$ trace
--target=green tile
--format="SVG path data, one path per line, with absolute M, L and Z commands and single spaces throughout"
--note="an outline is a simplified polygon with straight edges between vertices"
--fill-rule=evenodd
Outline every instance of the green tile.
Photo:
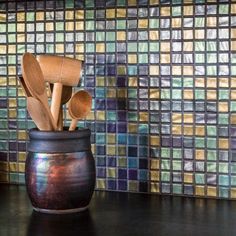
M 128 119 L 129 121 L 133 121 L 134 122 L 138 120 L 138 117 L 136 112 L 128 112 Z
M 219 44 L 215 41 L 208 41 L 206 45 L 207 45 L 207 51 L 218 51 L 217 48 L 217 44 Z
M 143 64 L 148 63 L 148 54 L 140 54 L 139 52 L 138 57 L 138 62 L 141 63 L 145 63 Z
M 27 12 L 26 15 L 26 20 L 29 21 L 34 21 L 35 19 L 35 13 L 33 12 Z
M 18 43 L 17 48 L 17 52 L 18 54 L 22 54 L 25 53 L 26 49 L 25 50 L 26 46 L 27 45 L 21 45 L 23 44 L 19 45 Z
M 227 188 L 220 187 L 219 190 L 219 197 L 224 198 L 229 198 L 229 189 Z
M 96 41 L 105 41 L 105 32 L 96 32 Z
M 188 88 L 192 88 L 193 86 L 193 78 L 184 78 L 183 81 L 183 86 Z
M 207 138 L 207 148 L 216 148 L 216 143 L 217 145 L 216 139 L 217 138 Z
M 46 53 L 50 53 L 48 54 L 53 53 L 54 53 L 54 44 L 46 44 Z
M 207 53 L 207 63 L 217 63 L 217 54 L 215 53 Z
M 235 187 L 236 185 L 236 176 L 231 176 L 231 185 Z
M 219 163 L 219 172 L 222 173 L 229 173 L 229 167 L 228 163 Z
M 8 127 L 8 121 L 6 120 L 1 119 L 0 122 L 0 129 L 7 129 Z
M 56 33 L 56 42 L 64 42 L 65 38 L 64 40 L 64 33 Z
M 229 91 L 227 90 L 222 90 L 220 89 L 218 93 L 220 101 L 221 100 L 225 100 L 223 99 L 228 100 L 229 98 Z
M 94 43 L 87 43 L 86 46 L 86 52 L 95 52 L 95 47 Z
M 69 0 L 65 1 L 65 7 L 68 8 L 74 8 L 74 0 Z
M 16 31 L 16 24 L 14 23 L 9 23 L 8 26 L 8 32 L 12 32 L 15 33 Z
M 88 19 L 94 19 L 94 10 L 86 10 L 85 15 L 87 20 Z
M 128 89 L 128 98 L 137 98 L 137 89 Z
M 10 173 L 9 175 L 10 179 L 10 183 L 18 183 L 18 173 Z
M 4 130 L 5 131 L 1 130 L 0 131 L 0 139 L 3 140 L 7 140 L 8 138 L 8 133 Z
M 0 151 L 4 151 L 8 150 L 8 142 L 4 141 L 0 141 Z
M 115 41 L 116 39 L 116 33 L 114 32 L 106 32 L 106 41 Z
M 194 47 L 195 45 L 195 50 L 196 52 L 201 51 L 205 51 L 205 42 L 203 41 L 195 41 Z
M 8 117 L 8 113 L 6 109 L 0 109 L 0 117 L 3 118 L 7 118 Z
M 106 43 L 106 52 L 115 52 L 116 50 L 116 44 L 114 43 Z
M 9 130 L 9 139 L 15 140 L 14 139 L 16 140 L 17 138 L 17 132 L 14 130 Z
M 194 18 L 195 22 L 195 27 L 199 28 L 200 27 L 204 27 L 205 23 L 205 18 L 203 17 L 196 17 Z
M 205 184 L 205 178 L 204 174 L 196 173 L 195 176 L 195 183 L 198 184 Z
M 118 20 L 116 21 L 117 27 L 117 29 L 119 30 L 123 29 L 126 29 L 126 21 L 124 20 Z
M 128 46 L 128 52 L 137 52 L 137 43 L 135 42 L 130 43 L 132 42 L 128 42 L 127 48 Z
M 182 161 L 173 161 L 173 170 L 176 171 L 181 171 L 182 169 Z
M 25 184 L 25 174 L 23 173 L 19 173 L 19 184 Z
M 205 63 L 205 54 L 203 54 L 195 53 L 194 55 L 195 59 L 195 62 L 198 63 Z
M 11 43 L 15 43 L 16 41 L 16 34 L 8 34 L 8 42 Z
M 86 21 L 86 30 L 94 30 L 95 29 L 94 22 L 95 21 Z
M 159 28 L 159 19 L 149 19 L 149 26 L 151 29 L 156 28 L 156 29 Z
M 162 89 L 161 92 L 161 98 L 164 99 L 170 99 L 170 89 Z
M 231 172 L 232 174 L 236 174 L 236 163 L 232 163 L 230 164 Z
M 0 33 L 5 33 L 6 31 L 6 24 L 0 24 Z
M 210 136 L 216 136 L 217 134 L 217 130 L 216 126 L 207 126 L 207 135 Z
M 59 31 L 64 31 L 64 22 L 56 22 L 56 30 Z M 58 34 L 57 32 L 56 36 Z
M 173 89 L 172 92 L 172 99 L 182 99 L 182 90 L 180 89 Z
M 198 148 L 204 148 L 205 146 L 205 142 L 204 138 L 196 137 L 195 140 L 195 147 Z
M 216 161 L 217 159 L 217 155 L 216 151 L 212 150 L 207 150 L 207 160 L 212 161 Z
M 164 170 L 170 170 L 170 161 L 168 160 L 162 160 L 161 163 L 161 169 Z
M 181 16 L 182 15 L 182 11 L 181 6 L 176 6 L 172 7 L 172 16 L 175 16 L 173 17 L 177 16 Z
M 232 112 L 236 111 L 236 102 L 232 101 L 230 101 L 230 111 Z
M 217 170 L 217 166 L 215 162 L 207 162 L 207 172 L 211 172 L 215 173 Z
M 182 185 L 178 184 L 173 184 L 173 194 L 182 194 L 183 190 L 183 189 Z
M 154 42 L 150 43 L 149 44 L 149 51 L 152 52 L 158 52 L 159 50 L 159 43 L 157 42 L 154 43 Z
M 229 114 L 218 114 L 218 123 L 221 124 L 229 124 Z
M 170 149 L 168 148 L 161 148 L 161 157 L 165 158 L 169 158 L 170 156 Z
M 180 149 L 173 149 L 173 158 L 176 159 L 181 159 L 182 157 L 182 150 Z
M 91 0 L 86 0 L 85 2 L 85 6 L 88 7 L 94 7 L 94 5 L 95 1 Z
M 170 179 L 170 173 L 168 172 L 162 172 L 161 175 L 161 181 L 168 181 L 169 183 Z
M 22 120 L 18 120 L 18 128 L 21 129 L 26 129 L 27 128 L 27 124 L 23 118 Z M 31 124 L 34 124 L 33 121 L 29 121 L 28 126 L 29 129 L 32 127 Z
M 200 89 L 195 89 L 195 93 L 194 91 L 195 95 L 195 99 L 205 99 L 205 91 Z
M 172 87 L 182 87 L 182 78 L 174 78 L 176 77 L 172 78 Z
M 229 4 L 220 4 L 219 7 L 219 14 L 228 14 L 229 12 Z
M 141 52 L 148 52 L 148 43 L 146 42 L 140 42 L 138 45 L 138 51 Z
M 117 0 L 117 6 L 126 6 L 126 0 Z
M 211 75 L 209 76 L 215 75 L 216 77 L 217 73 L 217 66 L 212 65 L 208 65 L 210 66 L 207 66 L 207 75 Z

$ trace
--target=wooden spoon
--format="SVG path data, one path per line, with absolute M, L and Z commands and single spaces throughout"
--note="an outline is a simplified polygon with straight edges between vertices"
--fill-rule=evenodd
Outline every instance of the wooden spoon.
M 54 119 L 57 124 L 58 120 L 61 105 L 60 104 L 62 93 L 62 89 L 63 85 L 72 86 L 77 86 L 81 77 L 82 61 L 79 60 L 66 57 L 57 56 L 53 55 L 41 55 L 37 58 L 38 60 L 40 65 L 44 76 L 45 81 L 52 83 L 54 83 L 54 87 L 52 96 L 51 107 L 51 111 Z
M 85 118 L 89 113 L 91 111 L 92 103 L 92 98 L 90 94 L 87 91 L 81 90 L 77 92 L 71 97 L 71 98 L 69 102 L 69 108 L 68 106 L 70 116 L 72 117 L 72 121 L 70 126 L 69 129 L 71 131 L 75 129 L 77 125 L 78 120 L 81 119 Z
M 43 131 L 43 130 L 47 131 L 48 130 L 52 130 L 51 123 L 49 120 L 49 117 L 45 114 L 45 110 L 42 104 L 38 99 L 34 98 L 28 89 L 26 85 L 22 76 L 19 76 L 18 78 L 20 82 L 22 88 L 25 94 L 27 101 L 27 109 L 32 119 L 35 123 L 38 129 Z
M 25 53 L 22 58 L 22 68 L 23 78 L 26 86 L 30 93 L 35 99 L 30 99 L 35 105 L 35 100 L 36 98 L 40 102 L 42 106 L 40 112 L 44 111 L 43 112 L 42 117 L 47 117 L 47 119 L 49 123 L 50 130 L 56 130 L 56 125 L 49 108 L 47 94 L 46 95 L 45 83 L 41 69 L 38 62 L 35 58 L 31 53 Z M 39 115 L 37 116 L 40 120 L 40 113 L 38 112 Z
M 72 88 L 71 86 L 67 86 L 63 85 L 62 92 L 61 100 L 60 105 L 59 117 L 58 119 L 57 126 L 58 130 L 63 130 L 63 105 L 67 103 L 70 99 L 72 94 Z M 50 89 L 52 92 L 50 93 L 54 94 L 53 93 L 54 84 L 50 84 Z

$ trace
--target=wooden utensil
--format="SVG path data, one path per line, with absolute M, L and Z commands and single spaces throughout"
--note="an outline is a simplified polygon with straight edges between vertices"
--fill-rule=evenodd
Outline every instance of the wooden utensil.
M 62 87 L 63 85 L 70 86 L 77 86 L 81 77 L 82 61 L 75 59 L 64 57 L 52 55 L 41 55 L 37 58 L 38 60 L 40 65 L 44 76 L 45 81 L 47 81 L 51 83 L 54 83 L 54 87 L 52 96 L 51 107 L 51 111 L 54 119 L 57 124 L 58 120 L 61 105 L 60 104 L 62 91 Z
M 58 120 L 57 125 L 58 130 L 63 130 L 63 105 L 67 103 L 70 99 L 72 94 L 72 87 L 70 86 L 66 86 L 64 85 L 62 89 L 62 93 L 60 105 L 59 116 Z M 52 92 L 50 93 L 53 93 L 53 90 L 54 84 L 50 84 L 50 89 Z
M 46 130 L 44 131 L 52 130 L 51 123 L 49 120 L 49 118 L 45 112 L 45 109 L 42 104 L 38 99 L 34 98 L 28 89 L 26 85 L 22 76 L 19 76 L 18 78 L 20 82 L 22 88 L 25 94 L 27 101 L 27 109 L 32 119 L 36 125 L 39 130 Z
M 77 92 L 71 97 L 71 98 L 69 102 L 69 108 L 68 106 L 70 116 L 72 117 L 72 121 L 70 126 L 69 129 L 70 131 L 75 130 L 78 120 L 81 119 L 85 118 L 89 113 L 91 111 L 92 103 L 92 98 L 90 94 L 87 91 L 81 90 Z
M 47 94 L 46 95 L 45 83 L 41 69 L 38 62 L 37 61 L 34 56 L 30 53 L 25 53 L 22 58 L 22 68 L 23 78 L 26 86 L 32 96 L 33 97 L 37 99 L 41 103 L 42 107 L 41 106 L 41 111 L 44 111 L 42 116 L 46 116 L 49 123 L 50 130 L 56 130 L 56 125 L 49 108 Z M 29 100 L 33 100 L 35 99 L 31 99 Z M 34 103 L 36 103 L 35 100 Z

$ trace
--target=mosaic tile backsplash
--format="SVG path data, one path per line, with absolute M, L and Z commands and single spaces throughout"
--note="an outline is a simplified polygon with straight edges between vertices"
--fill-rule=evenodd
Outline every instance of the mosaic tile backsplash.
M 105 190 L 157 193 L 179 195 L 236 199 L 236 1 L 221 1 L 207 0 L 189 1 L 128 0 L 88 1 L 0 1 L 0 182 L 15 183 L 24 183 L 24 164 L 26 156 L 27 130 L 34 126 L 26 110 L 26 101 L 16 78 L 20 72 L 20 62 L 22 54 L 27 51 L 37 55 L 47 53 L 67 56 L 84 60 L 84 73 L 81 84 L 77 89 L 84 88 L 90 92 L 93 97 L 93 109 L 87 119 L 80 122 L 79 126 L 89 127 L 92 131 L 93 152 L 96 160 L 97 180 L 96 189 Z M 65 106 L 64 111 L 67 118 L 65 125 L 69 125 L 70 120 Z

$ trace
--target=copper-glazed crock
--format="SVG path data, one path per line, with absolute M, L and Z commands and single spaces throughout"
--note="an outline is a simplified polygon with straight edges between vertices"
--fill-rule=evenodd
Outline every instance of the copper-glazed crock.
M 95 162 L 91 151 L 90 136 L 90 129 L 80 129 L 73 131 L 40 131 L 36 129 L 29 130 L 29 139 L 28 152 L 26 162 L 26 166 L 25 175 L 27 191 L 30 199 L 33 206 L 34 210 L 47 213 L 69 213 L 81 211 L 87 209 L 93 193 L 95 185 Z

